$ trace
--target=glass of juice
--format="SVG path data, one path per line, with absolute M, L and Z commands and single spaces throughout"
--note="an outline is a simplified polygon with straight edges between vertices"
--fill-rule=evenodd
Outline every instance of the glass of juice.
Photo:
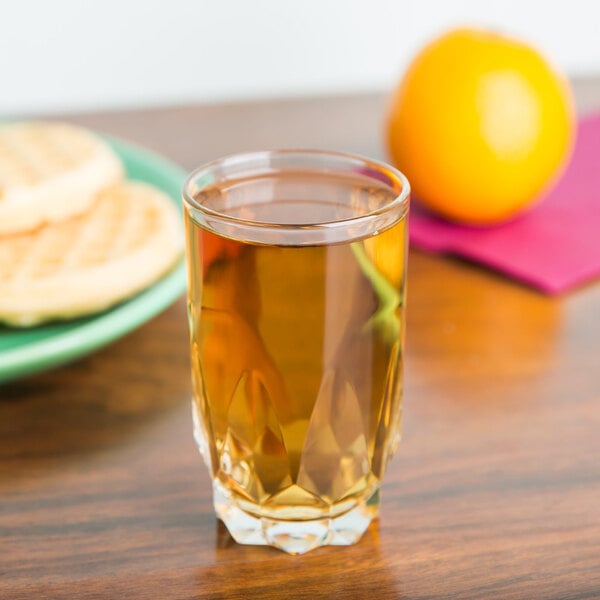
M 347 545 L 356 542 L 378 513 L 380 487 L 386 467 L 400 440 L 409 182 L 398 170 L 374 160 L 337 152 L 289 150 L 240 154 L 217 160 L 193 171 L 184 185 L 189 290 L 188 300 L 192 367 L 194 435 L 212 477 L 214 508 L 237 543 L 271 545 L 290 553 L 301 553 L 323 545 Z

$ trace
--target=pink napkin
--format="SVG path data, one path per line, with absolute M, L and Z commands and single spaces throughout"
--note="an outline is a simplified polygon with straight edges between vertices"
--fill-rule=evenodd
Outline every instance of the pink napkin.
M 410 241 L 413 246 L 424 250 L 454 254 L 487 266 L 550 294 L 558 294 L 600 275 L 600 114 L 583 119 L 579 124 L 576 144 L 570 164 L 554 188 L 531 210 L 514 220 L 497 226 L 481 228 L 451 224 L 428 214 L 415 203 L 411 208 L 410 227 Z

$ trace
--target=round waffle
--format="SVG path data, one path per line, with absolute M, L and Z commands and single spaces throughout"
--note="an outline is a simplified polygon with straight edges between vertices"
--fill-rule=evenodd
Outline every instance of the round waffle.
M 123 167 L 118 157 L 102 139 L 86 129 L 67 124 L 31 121 L 11 123 L 0 126 L 0 234 L 30 230 L 40 225 L 65 219 L 84 212 L 90 207 L 98 191 L 120 180 L 123 176 Z
M 92 208 L 82 215 L 41 227 L 33 231 L 0 236 L 0 320 L 16 326 L 30 326 L 46 320 L 70 318 L 102 310 L 137 292 L 152 283 L 172 267 L 182 254 L 183 244 L 179 213 L 169 198 L 160 191 L 147 184 L 127 181 L 119 183 L 100 192 L 96 197 Z

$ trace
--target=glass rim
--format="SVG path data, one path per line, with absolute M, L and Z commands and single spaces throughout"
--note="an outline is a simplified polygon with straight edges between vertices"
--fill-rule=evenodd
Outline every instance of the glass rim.
M 401 218 L 407 213 L 410 193 L 410 184 L 406 176 L 399 170 L 383 161 L 352 153 L 332 150 L 310 149 L 277 149 L 275 150 L 252 151 L 229 154 L 211 161 L 192 170 L 186 178 L 182 187 L 183 200 L 187 206 L 218 222 L 278 231 L 332 229 L 367 222 L 395 210 L 401 209 Z M 297 224 L 291 223 L 275 223 L 236 217 L 210 208 L 196 201 L 190 192 L 192 184 L 202 177 L 208 175 L 217 168 L 225 166 L 229 163 L 233 165 L 276 156 L 280 157 L 298 155 L 337 159 L 347 161 L 348 165 L 354 164 L 383 173 L 400 185 L 400 191 L 391 201 L 384 205 L 360 215 L 342 218 L 330 221 Z M 382 186 L 390 187 L 380 179 L 366 173 L 362 174 Z M 265 173 L 278 171 L 282 169 L 265 170 Z

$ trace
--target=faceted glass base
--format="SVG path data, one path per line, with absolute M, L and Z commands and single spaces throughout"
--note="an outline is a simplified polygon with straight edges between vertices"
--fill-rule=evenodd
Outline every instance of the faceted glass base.
M 214 503 L 216 514 L 225 524 L 232 537 L 240 544 L 273 546 L 291 554 L 302 554 L 318 547 L 329 545 L 349 545 L 358 541 L 373 519 L 377 518 L 379 507 L 379 492 L 377 488 L 367 501 L 357 505 L 352 509 L 336 517 L 297 521 L 277 520 L 267 517 L 257 517 L 242 510 L 237 504 L 232 494 L 218 481 L 213 481 Z

